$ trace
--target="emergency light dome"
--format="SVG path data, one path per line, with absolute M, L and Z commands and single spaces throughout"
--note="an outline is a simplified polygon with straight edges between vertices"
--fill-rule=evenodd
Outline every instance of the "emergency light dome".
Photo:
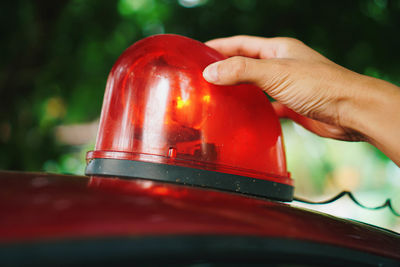
M 287 171 L 280 123 L 266 95 L 257 87 L 246 84 L 234 86 L 218 86 L 208 83 L 202 76 L 203 68 L 212 63 L 225 58 L 218 52 L 200 42 L 181 36 L 165 34 L 149 37 L 135 43 L 122 54 L 113 67 L 108 77 L 95 150 L 87 153 L 86 175 L 112 176 L 158 180 L 219 189 L 287 201 L 292 200 L 293 192 L 292 182 Z

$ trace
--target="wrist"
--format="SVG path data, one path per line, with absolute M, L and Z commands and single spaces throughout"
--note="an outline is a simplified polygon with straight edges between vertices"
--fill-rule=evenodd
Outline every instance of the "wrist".
M 347 91 L 347 100 L 341 113 L 345 114 L 341 122 L 343 127 L 360 134 L 361 139 L 370 143 L 379 149 L 399 165 L 400 161 L 400 143 L 399 139 L 400 135 L 400 88 L 388 82 L 359 74 L 354 74 L 357 76 L 352 79 L 351 89 Z

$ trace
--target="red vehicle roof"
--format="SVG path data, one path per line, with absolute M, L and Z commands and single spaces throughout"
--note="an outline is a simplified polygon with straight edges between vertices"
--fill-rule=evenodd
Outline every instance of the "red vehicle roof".
M 295 207 L 284 203 L 214 190 L 137 179 L 127 180 L 112 178 L 73 176 L 37 173 L 0 172 L 0 245 L 30 243 L 39 241 L 88 239 L 124 236 L 132 237 L 179 236 L 233 236 L 275 238 L 306 241 L 348 248 L 400 260 L 400 237 L 395 233 L 359 223 Z

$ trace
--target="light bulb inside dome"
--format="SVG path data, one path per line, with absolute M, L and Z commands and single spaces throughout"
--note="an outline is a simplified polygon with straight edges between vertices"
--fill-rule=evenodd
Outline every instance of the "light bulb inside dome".
M 205 154 L 208 146 L 201 146 L 199 140 L 203 137 L 200 130 L 209 116 L 207 116 L 208 110 L 211 100 L 209 85 L 203 78 L 201 74 L 193 75 L 193 67 L 189 69 L 177 66 L 164 54 L 158 54 L 153 57 L 148 56 L 134 63 L 134 69 L 126 74 L 123 80 L 121 103 L 123 107 L 134 110 L 130 120 L 125 120 L 124 128 L 133 127 L 134 139 L 132 145 L 140 151 L 145 151 L 150 154 L 165 151 L 166 156 L 170 147 L 176 148 L 177 154 L 189 158 L 195 154 Z M 166 146 L 166 139 L 169 146 Z

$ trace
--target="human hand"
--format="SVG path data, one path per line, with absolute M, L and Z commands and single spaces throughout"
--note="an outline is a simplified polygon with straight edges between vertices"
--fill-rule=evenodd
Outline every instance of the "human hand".
M 265 38 L 244 36 L 217 39 L 205 43 L 230 58 L 213 64 L 205 69 L 203 74 L 205 79 L 211 83 L 222 85 L 228 85 L 240 83 L 253 83 L 278 101 L 273 103 L 275 110 L 280 117 L 288 117 L 320 136 L 349 141 L 367 141 L 376 146 L 389 156 L 398 164 L 400 163 L 400 143 L 398 139 L 400 131 L 400 92 L 399 88 L 389 83 L 353 72 L 334 63 L 296 39 L 288 38 Z M 395 115 L 395 124 L 381 123 L 387 116 L 388 112 Z M 394 139 L 398 144 L 393 147 Z

